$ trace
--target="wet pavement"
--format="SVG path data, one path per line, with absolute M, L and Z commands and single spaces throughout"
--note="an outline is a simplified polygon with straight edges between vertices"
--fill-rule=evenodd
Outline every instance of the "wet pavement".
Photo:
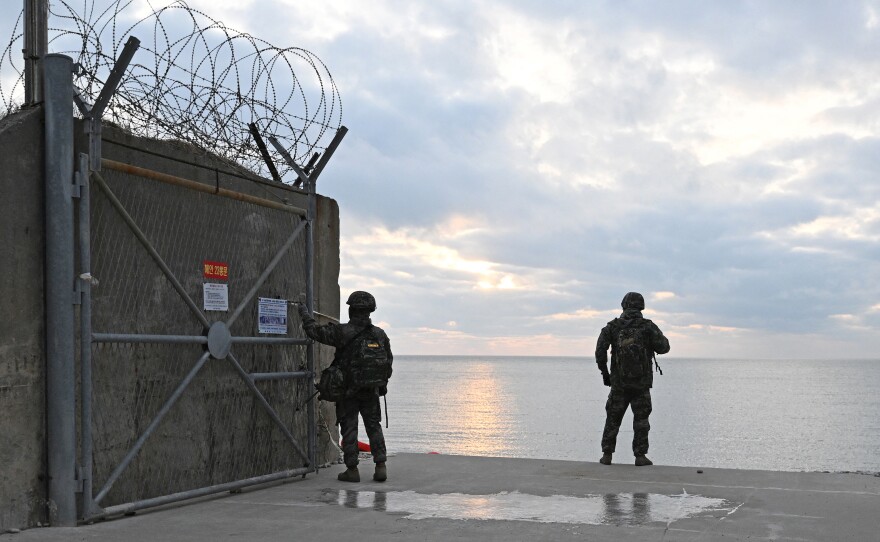
M 328 489 L 323 492 L 324 502 L 352 508 L 362 508 L 402 515 L 406 519 L 439 518 L 461 520 L 526 521 L 532 522 L 601 525 L 626 525 L 635 526 L 653 523 L 671 523 L 681 519 L 723 511 L 730 514 L 736 506 L 721 499 L 714 499 L 685 493 L 671 496 L 641 493 L 613 493 L 580 497 L 561 495 L 540 496 L 514 492 L 504 492 L 486 495 L 474 495 L 458 493 L 440 494 L 424 494 L 413 491 L 364 491 L 340 489 Z
M 124 541 L 131 542 L 151 540 L 212 541 L 216 539 L 281 541 L 302 540 L 492 540 L 795 540 L 799 541 L 878 540 L 876 516 L 880 507 L 880 477 L 862 474 L 794 473 L 654 466 L 648 467 L 543 460 L 404 454 L 388 458 L 389 480 L 385 483 L 371 482 L 372 465 L 361 464 L 361 484 L 343 483 L 335 479 L 342 465 L 282 484 L 222 496 L 74 528 L 33 529 L 0 537 L 1 542 L 41 540 Z

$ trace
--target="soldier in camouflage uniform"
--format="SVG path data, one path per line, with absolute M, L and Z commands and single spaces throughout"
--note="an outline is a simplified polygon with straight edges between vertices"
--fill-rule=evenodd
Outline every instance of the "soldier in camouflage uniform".
M 381 412 L 379 398 L 387 393 L 387 386 L 377 386 L 372 388 L 348 390 L 344 399 L 336 402 L 336 417 L 341 430 L 344 460 L 347 470 L 337 476 L 340 481 L 360 482 L 358 467 L 358 414 L 362 417 L 375 464 L 374 481 L 384 482 L 387 478 L 386 459 L 386 447 L 381 424 Z M 350 356 L 349 352 L 339 351 L 347 346 L 368 326 L 372 326 L 370 315 L 376 308 L 375 298 L 367 292 L 354 291 L 348 299 L 350 321 L 344 324 L 330 323 L 318 326 L 306 307 L 300 303 L 298 308 L 302 321 L 302 326 L 307 336 L 314 340 L 337 348 L 337 355 Z M 388 337 L 380 328 L 373 326 L 373 332 L 378 339 L 382 341 L 390 364 L 393 358 Z M 333 360 L 343 364 L 350 363 L 350 359 Z
M 595 357 L 605 385 L 612 387 L 606 403 L 606 420 L 601 443 L 603 454 L 600 463 L 610 465 L 622 419 L 628 407 L 632 409 L 634 434 L 632 447 L 637 467 L 653 464 L 646 456 L 649 447 L 648 434 L 650 429 L 649 418 L 652 408 L 650 389 L 653 381 L 653 370 L 651 362 L 655 354 L 666 354 L 670 349 L 669 342 L 658 327 L 650 320 L 643 318 L 641 312 L 645 307 L 643 295 L 629 291 L 622 300 L 623 314 L 603 327 L 597 342 Z M 637 329 L 644 350 L 643 365 L 637 372 L 639 376 L 634 377 L 626 371 L 615 357 L 620 357 L 621 347 L 618 343 L 623 328 Z M 610 373 L 608 368 L 607 351 L 611 346 L 611 362 Z

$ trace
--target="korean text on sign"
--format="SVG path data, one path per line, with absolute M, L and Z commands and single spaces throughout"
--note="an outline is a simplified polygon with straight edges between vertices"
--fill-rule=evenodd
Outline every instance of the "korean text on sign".
M 210 261 L 204 261 L 203 264 L 204 277 L 206 278 L 228 280 L 228 264 L 226 263 Z

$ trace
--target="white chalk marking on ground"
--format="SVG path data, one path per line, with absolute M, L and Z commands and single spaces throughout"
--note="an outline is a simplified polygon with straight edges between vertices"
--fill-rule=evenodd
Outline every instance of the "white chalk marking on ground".
M 743 502 L 738 505 L 727 514 L 719 520 L 721 520 L 722 521 L 730 516 L 741 508 L 745 503 L 746 502 Z

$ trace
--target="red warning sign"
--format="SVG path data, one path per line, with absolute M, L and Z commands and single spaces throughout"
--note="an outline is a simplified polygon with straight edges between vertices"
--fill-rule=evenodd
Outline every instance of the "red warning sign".
M 204 277 L 210 279 L 215 279 L 228 280 L 228 264 L 220 262 L 208 261 L 207 260 L 203 262 Z

